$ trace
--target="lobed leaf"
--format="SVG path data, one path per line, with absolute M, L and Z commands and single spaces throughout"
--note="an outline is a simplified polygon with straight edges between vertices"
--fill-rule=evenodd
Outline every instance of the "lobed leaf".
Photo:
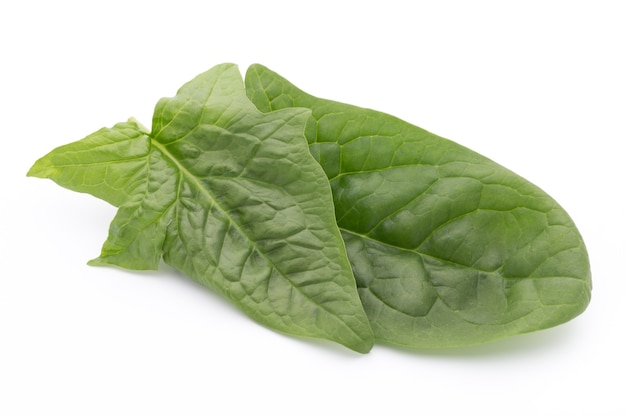
M 161 99 L 156 106 L 150 134 L 133 120 L 97 132 L 77 142 L 57 148 L 34 164 L 28 175 L 52 179 L 66 188 L 91 194 L 119 207 L 100 257 L 91 261 L 91 265 L 114 265 L 131 269 L 156 269 L 161 259 L 202 284 L 219 292 L 261 323 L 285 333 L 333 340 L 359 352 L 369 352 L 373 343 L 373 336 L 359 299 L 343 241 L 334 219 L 331 190 L 322 170 L 310 154 L 302 132 L 311 110 L 292 108 L 264 115 L 247 99 L 241 77 L 235 65 L 224 64 L 207 71 L 183 86 L 174 97 Z

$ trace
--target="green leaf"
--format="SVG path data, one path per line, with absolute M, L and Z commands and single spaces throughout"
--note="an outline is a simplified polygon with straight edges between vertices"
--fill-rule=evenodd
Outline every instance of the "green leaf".
M 345 240 L 362 301 L 377 339 L 396 344 L 418 347 L 452 347 L 483 343 L 560 324 L 580 314 L 590 302 L 591 280 L 588 256 L 582 238 L 567 213 L 546 193 L 522 178 L 481 155 L 387 114 L 318 98 L 305 93 L 275 73 L 260 65 L 252 65 L 246 74 L 247 94 L 261 111 L 271 112 L 298 106 L 313 110 L 305 131 L 310 150 L 326 172 L 332 186 L 337 220 Z
M 343 241 L 334 219 L 331 190 L 323 171 L 309 153 L 303 130 L 311 111 L 304 109 L 292 109 L 266 114 L 259 112 L 246 97 L 242 78 L 235 65 L 224 64 L 207 71 L 182 87 L 174 98 L 163 98 L 157 103 L 150 134 L 133 120 L 97 132 L 77 142 L 57 148 L 37 162 L 28 175 L 49 178 L 66 188 L 92 194 L 119 207 L 100 257 L 90 262 L 94 265 L 114 265 L 131 269 L 156 269 L 161 259 L 202 284 L 222 294 L 259 322 L 285 333 L 333 340 L 359 352 L 369 352 L 373 343 L 372 332 L 360 302 Z

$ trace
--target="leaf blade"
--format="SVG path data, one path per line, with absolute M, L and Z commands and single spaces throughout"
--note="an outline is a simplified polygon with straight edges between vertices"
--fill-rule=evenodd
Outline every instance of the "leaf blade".
M 588 256 L 583 242 L 573 222 L 558 204 L 537 187 L 491 161 L 461 146 L 389 115 L 311 96 L 263 66 L 253 64 L 246 76 L 247 94 L 260 110 L 268 112 L 294 106 L 312 109 L 306 133 L 312 155 L 320 162 L 331 182 L 337 218 L 357 280 L 360 295 L 377 339 L 399 344 L 420 347 L 451 347 L 482 343 L 559 324 L 580 314 L 589 303 L 591 286 Z
M 308 113 L 306 109 L 290 109 L 267 116 L 258 111 L 247 99 L 240 73 L 233 64 L 223 64 L 199 75 L 180 89 L 175 97 L 161 99 L 156 105 L 152 133 L 139 138 L 150 149 L 141 159 L 141 178 L 124 198 L 110 198 L 111 188 L 91 189 L 74 183 L 71 175 L 60 175 L 56 172 L 43 172 L 67 188 L 84 190 L 120 206 L 100 256 L 92 265 L 114 265 L 131 269 L 155 269 L 161 258 L 193 279 L 225 296 L 258 322 L 276 330 L 294 335 L 329 339 L 363 354 L 372 348 L 373 336 L 358 296 L 354 279 L 339 230 L 334 220 L 330 187 L 320 167 L 309 154 L 303 132 Z M 88 152 L 81 155 L 81 161 L 97 159 L 102 151 L 93 145 Z M 89 148 L 89 143 L 80 142 L 70 146 Z M 99 166 L 92 174 L 96 177 L 103 174 Z

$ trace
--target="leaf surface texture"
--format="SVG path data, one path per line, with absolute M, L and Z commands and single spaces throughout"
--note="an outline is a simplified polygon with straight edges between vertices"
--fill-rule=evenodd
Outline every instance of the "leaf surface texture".
M 311 152 L 323 168 L 331 184 L 337 221 L 345 241 L 363 304 L 377 339 L 396 344 L 427 348 L 464 346 L 483 343 L 560 324 L 580 314 L 589 303 L 591 288 L 589 260 L 582 238 L 568 214 L 549 196 L 535 185 L 488 159 L 456 143 L 440 137 L 387 114 L 315 97 L 304 92 L 279 75 L 260 65 L 252 65 L 246 75 L 247 94 L 260 110 L 269 113 L 290 108 L 306 108 L 312 111 L 305 132 Z
M 162 259 L 200 283 L 224 295 L 252 317 L 269 327 L 291 334 L 333 340 L 359 352 L 369 352 L 373 343 L 372 332 L 360 301 L 342 237 L 335 221 L 331 190 L 323 171 L 309 152 L 303 131 L 310 114 L 308 109 L 292 108 L 266 114 L 257 110 L 246 96 L 242 79 L 236 66 L 224 63 L 200 75 L 182 87 L 175 97 L 161 99 L 156 106 L 150 132 L 133 120 L 100 130 L 82 140 L 57 148 L 41 159 L 31 169 L 28 175 L 49 178 L 68 189 L 89 193 L 119 207 L 100 256 L 89 262 L 94 265 L 114 265 L 131 269 L 156 269 Z

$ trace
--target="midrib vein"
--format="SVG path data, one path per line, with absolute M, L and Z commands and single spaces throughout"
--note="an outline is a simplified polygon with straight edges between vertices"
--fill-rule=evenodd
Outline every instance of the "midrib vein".
M 181 173 L 204 195 L 225 215 L 236 230 L 249 241 L 251 245 L 267 262 L 273 268 L 296 290 L 312 303 L 340 321 L 354 334 L 360 339 L 363 339 L 361 335 L 336 314 L 330 311 L 322 304 L 316 302 L 297 285 L 258 247 L 256 243 L 239 225 L 230 215 L 227 210 L 223 208 L 210 192 L 195 175 L 188 170 L 175 156 L 170 153 L 164 145 L 152 138 L 151 139 L 151 145 L 164 155 L 168 159 L 174 163 Z
M 482 270 L 475 267 L 462 264 L 446 259 L 427 254 L 415 249 L 404 248 L 396 245 L 372 238 L 372 237 L 340 227 L 339 226 L 340 231 L 369 241 L 404 252 L 408 252 L 425 258 L 429 258 L 436 261 L 455 265 L 464 268 L 471 269 L 476 271 L 491 274 L 497 271 L 492 271 Z

